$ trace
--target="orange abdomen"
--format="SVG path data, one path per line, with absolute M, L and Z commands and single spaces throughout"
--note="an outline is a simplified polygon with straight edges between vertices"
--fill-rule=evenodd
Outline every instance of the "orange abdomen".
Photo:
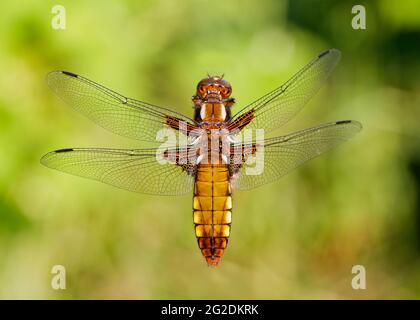
M 231 214 L 232 204 L 231 191 L 228 167 L 226 164 L 198 164 L 194 193 L 193 204 L 193 218 L 195 226 L 195 232 L 198 242 L 199 247 L 208 264 L 215 267 L 220 261 L 228 242 L 231 228 Z

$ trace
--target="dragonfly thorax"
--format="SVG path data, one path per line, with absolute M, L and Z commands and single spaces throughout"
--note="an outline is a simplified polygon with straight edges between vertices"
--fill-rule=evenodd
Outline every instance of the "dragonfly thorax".
M 226 121 L 227 114 L 225 105 L 222 103 L 203 103 L 200 108 L 200 117 L 203 122 L 217 123 Z

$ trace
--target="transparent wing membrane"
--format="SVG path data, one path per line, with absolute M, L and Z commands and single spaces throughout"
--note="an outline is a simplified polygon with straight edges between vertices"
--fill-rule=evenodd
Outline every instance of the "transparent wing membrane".
M 162 164 L 158 162 L 156 157 L 157 149 L 135 149 L 131 150 L 119 149 L 89 148 L 80 148 L 76 149 L 64 149 L 51 152 L 47 154 L 41 159 L 41 163 L 48 167 L 71 174 L 103 182 L 124 189 L 135 192 L 159 195 L 180 195 L 193 191 L 196 165 L 185 160 L 185 164 L 179 164 L 179 149 L 167 150 L 175 155 L 172 163 Z M 230 168 L 233 175 L 232 183 L 234 188 L 245 190 L 254 188 L 275 181 L 307 161 L 316 157 L 351 138 L 363 128 L 359 122 L 350 121 L 339 121 L 304 130 L 284 136 L 254 142 L 254 147 L 247 144 L 236 144 L 231 147 L 238 150 L 248 150 L 244 160 L 252 153 L 256 145 L 264 145 L 264 169 L 260 175 L 250 175 L 246 173 L 247 164 L 240 164 L 232 161 Z
M 189 126 L 195 126 L 195 122 L 191 119 L 181 114 L 171 111 L 167 109 L 136 100 L 128 98 L 113 91 L 90 80 L 75 74 L 64 71 L 55 71 L 48 74 L 47 79 L 48 84 L 55 93 L 74 109 L 83 114 L 99 125 L 117 134 L 127 137 L 139 140 L 156 142 L 156 135 L 158 131 L 164 127 L 177 127 L 177 121 L 183 121 Z
M 231 165 L 232 171 L 237 171 L 237 176 L 233 181 L 233 187 L 239 189 L 251 189 L 274 181 L 278 179 L 309 160 L 314 158 L 343 142 L 351 138 L 363 128 L 359 122 L 347 120 L 349 121 L 339 121 L 304 130 L 284 136 L 263 140 L 254 143 L 264 145 L 264 169 L 261 175 L 246 175 L 246 164 L 236 168 L 234 164 Z M 235 146 L 235 148 L 245 149 L 246 145 L 240 144 Z
M 41 163 L 48 167 L 75 175 L 96 180 L 124 189 L 135 192 L 159 195 L 181 195 L 193 191 L 197 163 L 207 159 L 207 155 L 197 152 L 201 143 L 210 141 L 203 135 L 207 127 L 177 112 L 126 97 L 81 76 L 65 71 L 54 71 L 47 75 L 47 82 L 54 92 L 73 108 L 103 127 L 117 134 L 139 140 L 156 142 L 156 135 L 161 128 L 169 128 L 182 131 L 186 134 L 195 132 L 187 147 L 178 149 L 173 145 L 160 155 L 172 163 L 162 164 L 157 158 L 157 148 L 131 150 L 95 148 L 63 149 L 48 153 L 41 159 Z M 354 136 L 362 127 L 359 122 L 347 120 L 326 124 L 287 135 L 263 140 L 243 137 L 246 142 L 224 146 L 222 142 L 216 149 L 230 150 L 231 154 L 221 156 L 222 161 L 229 166 L 233 187 L 239 189 L 251 189 L 276 180 L 307 161 L 331 149 Z M 340 51 L 333 48 L 320 54 L 280 87 L 265 95 L 244 108 L 228 122 L 222 124 L 222 129 L 233 135 L 245 128 L 262 129 L 267 133 L 285 124 L 296 115 L 319 89 L 329 76 L 340 59 Z M 262 145 L 264 152 L 262 174 L 247 174 L 248 165 L 244 162 L 258 151 Z M 211 143 L 205 147 L 210 153 Z M 199 135 L 195 129 L 201 129 Z
M 171 163 L 161 164 L 156 159 L 156 149 L 127 150 L 121 149 L 83 148 L 77 149 L 64 149 L 51 152 L 47 154 L 41 159 L 41 163 L 48 167 L 71 174 L 99 181 L 124 189 L 135 192 L 159 195 L 181 195 L 192 191 L 194 181 L 193 168 L 187 168 L 187 165 L 179 166 Z
M 330 49 L 320 54 L 280 87 L 265 95 L 244 108 L 233 117 L 229 125 L 229 129 L 240 128 L 264 129 L 266 133 L 275 129 L 285 124 L 296 115 L 319 89 L 329 76 L 340 59 L 341 53 L 336 49 Z

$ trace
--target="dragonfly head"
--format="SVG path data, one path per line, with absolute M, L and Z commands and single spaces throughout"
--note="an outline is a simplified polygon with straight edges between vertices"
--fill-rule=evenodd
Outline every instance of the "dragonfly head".
M 228 81 L 224 80 L 222 76 L 209 76 L 203 79 L 198 83 L 197 88 L 197 96 L 204 100 L 211 97 L 215 98 L 219 98 L 219 100 L 224 100 L 228 98 L 231 94 L 232 90 L 231 86 Z

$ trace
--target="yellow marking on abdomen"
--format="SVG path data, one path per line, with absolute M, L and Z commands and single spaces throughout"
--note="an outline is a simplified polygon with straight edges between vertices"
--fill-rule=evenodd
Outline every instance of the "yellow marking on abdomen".
M 232 206 L 231 189 L 229 179 L 229 173 L 227 165 L 223 164 L 198 164 L 193 201 L 193 218 L 195 226 L 195 231 L 199 247 L 208 264 L 215 266 L 219 263 L 227 245 L 230 234 L 231 226 L 231 212 Z

